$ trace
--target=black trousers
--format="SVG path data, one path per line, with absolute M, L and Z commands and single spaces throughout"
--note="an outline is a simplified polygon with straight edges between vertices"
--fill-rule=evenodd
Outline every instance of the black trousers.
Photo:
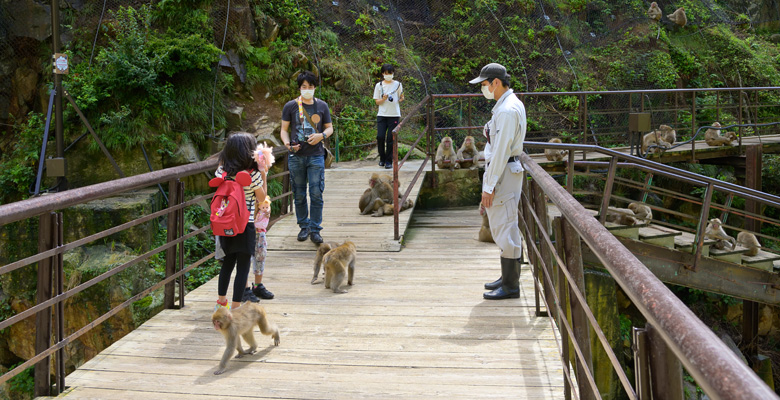
M 377 116 L 377 145 L 380 161 L 387 163 L 392 163 L 393 159 L 393 137 L 392 132 L 398 125 L 400 117 L 389 117 Z

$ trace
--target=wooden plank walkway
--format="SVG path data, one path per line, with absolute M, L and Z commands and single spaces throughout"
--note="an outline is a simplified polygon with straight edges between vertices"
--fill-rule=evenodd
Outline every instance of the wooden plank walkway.
M 321 233 L 325 241 L 337 241 L 352 240 L 361 251 L 401 251 L 401 240 L 394 240 L 393 216 L 375 217 L 359 214 L 358 201 L 368 185 L 369 178 L 373 172 L 392 175 L 392 170 L 379 167 L 375 161 L 339 162 L 325 172 L 325 182 L 322 230 Z M 317 246 L 309 240 L 298 242 L 296 238 L 300 230 L 297 224 L 295 215 L 291 215 L 279 221 L 269 230 L 267 239 L 270 250 L 316 250 Z M 422 160 L 408 160 L 399 172 L 399 192 L 403 194 L 422 163 Z M 399 213 L 399 231 L 402 236 L 411 217 L 412 209 Z M 408 198 L 415 200 L 422 186 L 424 175 L 420 175 Z
M 481 220 L 474 206 L 462 209 L 416 210 L 406 236 L 404 249 L 399 252 L 359 252 L 354 283 L 348 294 L 335 294 L 320 285 L 310 285 L 314 252 L 269 250 L 265 281 L 277 298 L 263 302 L 271 320 L 281 328 L 281 345 L 271 347 L 271 339 L 256 333 L 260 347 L 257 354 L 230 361 L 224 375 L 213 375 L 225 345 L 210 323 L 216 292 L 216 279 L 187 295 L 185 309 L 163 311 L 69 375 L 65 382 L 71 389 L 60 397 L 71 399 L 204 399 L 227 398 L 291 399 L 433 399 L 563 399 L 563 377 L 553 329 L 548 318 L 534 317 L 533 278 L 526 268 L 521 273 L 521 298 L 494 302 L 482 300 L 483 283 L 497 278 L 499 252 L 496 246 L 475 240 Z

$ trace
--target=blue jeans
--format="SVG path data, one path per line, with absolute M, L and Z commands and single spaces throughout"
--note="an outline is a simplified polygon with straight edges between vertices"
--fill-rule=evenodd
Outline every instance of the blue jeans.
M 288 157 L 288 165 L 294 198 L 295 211 L 298 225 L 302 230 L 307 228 L 312 232 L 319 232 L 322 228 L 323 193 L 325 184 L 324 175 L 324 155 L 314 156 L 297 156 L 291 153 Z M 311 205 L 309 210 L 306 196 L 307 186 Z

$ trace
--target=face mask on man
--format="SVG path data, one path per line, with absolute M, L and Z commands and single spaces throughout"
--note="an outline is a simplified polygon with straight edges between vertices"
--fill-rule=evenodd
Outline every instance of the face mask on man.
M 393 74 L 389 74 L 387 75 L 383 75 L 385 81 L 392 81 L 394 77 L 394 75 Z
M 303 98 L 308 100 L 313 98 L 314 96 L 315 89 L 301 89 L 301 95 Z
M 487 99 L 490 100 L 494 99 L 495 94 L 489 90 L 490 84 L 488 85 L 482 85 L 481 88 L 483 96 Z

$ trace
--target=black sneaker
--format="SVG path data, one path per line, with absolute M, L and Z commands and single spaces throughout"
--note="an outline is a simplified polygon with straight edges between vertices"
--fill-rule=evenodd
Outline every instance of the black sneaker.
M 244 290 L 242 297 L 242 302 L 250 301 L 251 302 L 255 303 L 259 303 L 260 299 L 254 294 L 252 289 L 248 287 Z
M 302 228 L 297 236 L 297 240 L 303 242 L 301 241 L 305 241 L 309 236 L 310 232 L 308 228 Z
M 319 244 L 323 243 L 323 239 L 319 233 L 320 232 L 311 232 L 311 239 L 315 244 Z
M 265 287 L 261 282 L 260 284 L 254 285 L 252 289 L 252 292 L 257 296 L 263 299 L 269 300 L 274 298 L 274 294 L 265 288 Z
M 384 167 L 385 166 L 385 162 L 380 160 L 378 164 L 380 167 Z
M 392 162 L 389 162 L 385 164 L 385 169 L 389 169 L 393 168 L 393 166 Z

